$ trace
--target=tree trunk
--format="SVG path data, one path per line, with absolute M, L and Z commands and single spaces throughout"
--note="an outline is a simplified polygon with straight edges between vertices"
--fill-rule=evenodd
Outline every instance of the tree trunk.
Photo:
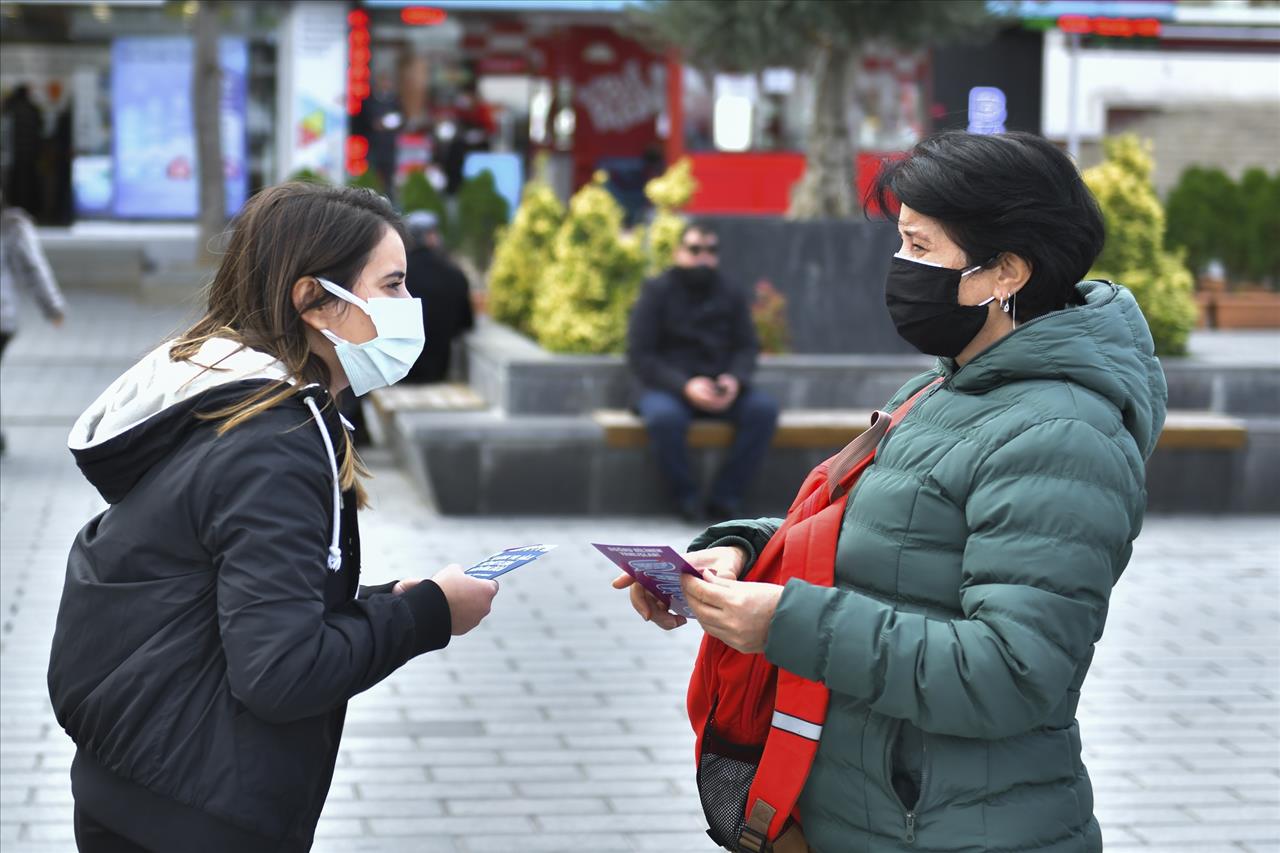
M 216 0 L 199 0 L 194 21 L 194 49 L 192 83 L 192 104 L 198 168 L 198 191 L 197 212 L 198 234 L 196 262 L 211 266 L 217 259 L 218 241 L 226 222 L 226 205 L 220 117 L 222 96 L 222 77 L 219 60 L 219 25 L 220 3 Z
M 855 150 L 849 119 L 856 54 L 851 50 L 827 45 L 820 50 L 815 62 L 813 80 L 813 111 L 808 135 L 805 173 L 792 189 L 790 207 L 786 216 L 791 219 L 811 219 L 852 216 L 859 207 L 854 180 L 854 162 Z

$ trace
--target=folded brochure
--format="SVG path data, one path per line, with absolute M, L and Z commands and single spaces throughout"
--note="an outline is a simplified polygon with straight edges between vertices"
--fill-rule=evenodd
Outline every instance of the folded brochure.
M 628 545 L 613 545 L 592 543 L 594 547 L 649 591 L 672 612 L 688 618 L 696 618 L 684 597 L 680 584 L 680 574 L 688 574 L 701 578 L 702 573 L 684 560 L 676 550 L 668 546 Z
M 539 544 L 511 548 L 495 554 L 466 570 L 465 574 L 483 579 L 494 579 L 539 558 L 556 547 L 555 545 L 543 545 Z

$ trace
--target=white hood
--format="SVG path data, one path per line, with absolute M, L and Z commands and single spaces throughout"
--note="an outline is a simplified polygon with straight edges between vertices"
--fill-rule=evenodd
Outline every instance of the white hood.
M 191 360 L 173 361 L 170 356 L 174 341 L 166 342 L 137 363 L 102 393 L 77 420 L 68 439 L 69 448 L 77 455 L 77 462 L 85 471 L 84 453 L 132 430 L 173 407 L 221 385 L 255 379 L 293 381 L 275 358 L 226 339 L 210 339 Z M 304 401 L 321 435 L 331 472 L 333 506 L 331 542 L 327 562 L 328 569 L 335 571 L 341 567 L 341 504 L 340 477 L 335 447 L 313 395 L 304 395 Z M 352 427 L 342 418 L 347 430 Z M 319 385 L 307 385 L 304 391 Z
M 171 340 L 160 346 L 127 371 L 102 393 L 75 422 L 68 440 L 69 449 L 81 450 L 106 442 L 171 407 L 219 385 L 253 379 L 289 380 L 281 363 L 269 355 L 244 347 L 233 341 L 215 338 L 206 342 L 191 361 L 172 361 L 169 354 L 175 342 Z

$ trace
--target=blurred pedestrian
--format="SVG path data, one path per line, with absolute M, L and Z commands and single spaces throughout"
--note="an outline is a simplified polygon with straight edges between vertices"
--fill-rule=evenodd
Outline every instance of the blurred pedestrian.
M 39 165 L 44 135 L 44 119 L 40 108 L 32 98 L 29 85 L 18 84 L 0 106 L 0 110 L 7 124 L 11 156 L 3 190 L 7 203 L 23 210 L 34 219 L 39 220 L 43 213 L 43 196 Z
M 18 329 L 18 289 L 24 289 L 32 295 L 48 320 L 57 328 L 63 325 L 66 309 L 66 303 L 40 245 L 38 235 L 32 219 L 22 210 L 7 205 L 4 196 L 0 193 L 0 359 Z M 5 451 L 5 439 L 0 433 L 0 455 Z
M 709 224 L 693 222 L 684 229 L 673 266 L 645 284 L 631 315 L 628 336 L 628 360 L 636 385 L 636 408 L 645 424 L 656 457 L 669 486 L 677 513 L 690 520 L 704 512 L 686 446 L 687 431 L 696 417 L 726 420 L 735 425 L 735 436 L 725 462 L 712 485 L 705 506 L 706 514 L 719 520 L 740 515 L 744 493 L 762 461 L 777 425 L 778 403 L 766 393 L 751 386 L 759 349 L 747 295 L 718 273 L 719 239 Z
M 439 383 L 447 380 L 454 340 L 474 327 L 474 316 L 468 280 L 465 275 L 448 257 L 443 247 L 436 214 L 428 211 L 414 211 L 405 218 L 410 248 L 407 259 L 406 287 L 411 295 L 422 302 L 426 340 L 422 353 L 408 373 L 407 381 L 415 383 Z
M 830 700 L 801 718 L 774 715 L 790 746 L 816 741 L 812 769 L 791 765 L 803 787 L 796 810 L 738 808 L 733 836 L 797 815 L 808 848 L 818 853 L 855 850 L 993 850 L 1095 853 L 1103 849 L 1076 716 L 1080 693 L 1107 616 L 1109 595 L 1128 562 L 1146 508 L 1145 466 L 1163 427 L 1168 393 L 1146 320 L 1129 290 L 1109 281 L 1082 281 L 1104 245 L 1104 223 L 1072 160 L 1052 144 L 1031 134 L 979 135 L 948 131 L 920 143 L 906 156 L 883 167 L 873 197 L 881 211 L 900 200 L 900 246 L 885 282 L 887 308 L 900 334 L 939 365 L 901 388 L 885 410 L 917 400 L 879 446 L 832 527 L 798 523 L 758 562 L 783 520 L 739 520 L 712 527 L 691 543 L 692 560 L 712 570 L 707 579 L 681 578 L 687 599 L 709 638 L 704 665 L 722 653 L 762 654 L 795 684 L 823 684 Z M 830 587 L 792 576 L 785 584 L 748 582 L 764 571 L 775 578 L 778 553 L 804 558 L 807 576 L 835 573 Z M 634 584 L 631 602 L 642 615 L 669 629 L 679 621 Z M 723 732 L 709 712 L 691 719 L 712 754 Z M 832 496 L 835 482 L 824 480 L 815 500 Z M 809 500 L 793 508 L 793 520 L 815 504 Z M 701 686 L 691 682 L 690 708 Z
M 227 252 L 209 290 L 206 315 L 175 340 L 165 343 L 120 377 L 76 422 L 68 442 L 79 466 L 110 506 L 85 526 L 71 549 L 47 677 L 55 715 L 78 746 L 71 770 L 77 841 L 82 851 L 287 852 L 308 850 L 332 779 L 348 700 L 412 659 L 472 630 L 487 615 L 498 586 L 449 566 L 431 577 L 362 588 L 357 509 L 364 505 L 363 467 L 334 407 L 334 395 L 348 386 L 358 395 L 400 380 L 422 347 L 421 310 L 404 288 L 405 255 L 398 216 L 385 199 L 369 190 L 292 182 L 259 192 L 235 218 Z

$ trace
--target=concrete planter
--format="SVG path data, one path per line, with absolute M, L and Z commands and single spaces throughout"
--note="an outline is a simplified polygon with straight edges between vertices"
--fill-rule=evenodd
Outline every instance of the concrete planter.
M 1214 324 L 1217 328 L 1228 329 L 1280 329 L 1280 293 L 1257 291 L 1255 292 L 1237 292 L 1213 294 L 1213 310 Z
M 487 401 L 509 415 L 587 415 L 598 409 L 626 408 L 631 404 L 632 380 L 622 355 L 562 355 L 550 353 L 514 330 L 482 317 L 476 331 L 469 335 L 466 346 L 470 383 Z M 907 379 L 932 367 L 934 359 L 920 355 L 809 354 L 762 356 L 754 383 L 773 394 L 785 408 L 801 409 L 874 408 L 883 404 Z
M 489 404 L 508 415 L 587 416 L 596 410 L 628 408 L 631 401 L 631 378 L 622 355 L 585 356 L 553 354 L 505 326 L 482 317 L 477 331 L 468 336 L 466 345 L 470 384 Z M 883 405 L 906 380 L 932 367 L 934 360 L 922 355 L 794 354 L 762 357 L 755 381 L 789 409 L 873 409 Z M 1186 358 L 1162 359 L 1169 387 L 1169 408 L 1245 416 L 1273 416 L 1280 411 L 1280 374 L 1268 363 L 1220 364 Z

